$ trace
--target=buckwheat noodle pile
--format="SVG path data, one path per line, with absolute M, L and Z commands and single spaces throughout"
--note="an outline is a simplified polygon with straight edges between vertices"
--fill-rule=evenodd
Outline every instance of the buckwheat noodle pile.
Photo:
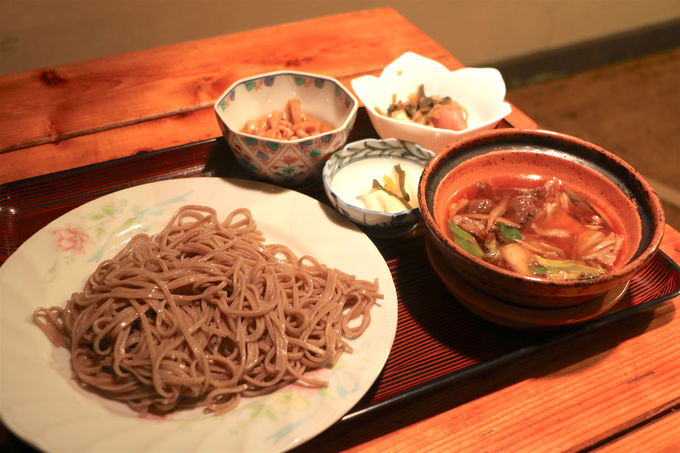
M 65 307 L 38 308 L 32 316 L 54 344 L 70 348 L 72 369 L 76 378 L 84 387 L 116 400 L 123 401 L 140 414 L 152 413 L 163 414 L 174 410 L 203 406 L 206 413 L 223 413 L 237 406 L 241 397 L 265 394 L 297 380 L 311 386 L 324 386 L 323 382 L 305 376 L 305 372 L 334 364 L 343 352 L 352 352 L 347 339 L 356 338 L 364 332 L 370 321 L 370 310 L 380 296 L 377 282 L 364 281 L 320 263 L 310 256 L 297 257 L 287 246 L 266 243 L 249 210 L 239 209 L 232 212 L 221 223 L 213 209 L 200 206 L 186 206 L 179 209 L 165 228 L 155 236 L 138 234 L 112 259 L 103 261 L 89 278 L 82 291 L 74 294 Z

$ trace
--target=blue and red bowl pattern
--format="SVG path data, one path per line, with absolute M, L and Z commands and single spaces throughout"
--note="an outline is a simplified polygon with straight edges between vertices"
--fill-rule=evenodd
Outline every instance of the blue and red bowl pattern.
M 258 176 L 286 183 L 302 183 L 307 179 L 320 174 L 323 165 L 330 154 L 330 150 L 336 149 L 342 146 L 347 138 L 348 131 L 341 131 L 337 133 L 321 135 L 302 142 L 284 143 L 276 142 L 250 137 L 244 137 L 233 134 L 228 134 L 228 142 L 240 164 Z
M 333 151 L 342 147 L 347 140 L 351 127 L 311 138 L 307 140 L 285 143 L 235 134 L 221 125 L 230 147 L 239 163 L 256 177 L 267 179 L 286 185 L 293 185 L 300 184 L 319 177 L 325 162 Z
M 257 178 L 269 180 L 282 185 L 291 186 L 303 184 L 319 178 L 324 164 L 331 153 L 344 145 L 354 124 L 356 115 L 352 114 L 350 121 L 329 132 L 302 140 L 288 141 L 274 140 L 237 133 L 229 129 L 218 116 L 218 122 L 223 133 L 238 162 Z M 352 106 L 356 101 L 349 96 L 332 80 L 289 73 L 281 73 L 247 80 L 239 84 L 228 92 L 216 105 L 219 110 L 224 111 L 237 100 L 239 93 L 244 93 L 236 88 L 243 87 L 246 93 L 260 90 L 274 86 L 279 77 L 291 77 L 296 86 L 307 89 L 324 89 L 328 83 L 335 86 L 334 94 L 336 101 L 352 112 Z

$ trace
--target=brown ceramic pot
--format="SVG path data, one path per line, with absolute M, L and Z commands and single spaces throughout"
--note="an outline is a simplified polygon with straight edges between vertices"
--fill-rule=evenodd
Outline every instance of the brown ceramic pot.
M 476 134 L 452 143 L 437 154 L 426 167 L 420 180 L 418 197 L 421 211 L 428 234 L 436 251 L 458 276 L 474 287 L 496 298 L 528 307 L 553 308 L 578 305 L 626 282 L 649 261 L 658 248 L 663 235 L 664 215 L 660 201 L 650 186 L 638 172 L 620 158 L 596 145 L 580 139 L 559 133 L 535 130 L 499 129 Z M 588 280 L 557 281 L 525 276 L 493 265 L 464 251 L 445 232 L 445 213 L 449 197 L 458 190 L 480 181 L 503 174 L 512 175 L 536 175 L 559 178 L 580 193 L 608 216 L 624 234 L 625 238 L 620 265 L 610 273 Z

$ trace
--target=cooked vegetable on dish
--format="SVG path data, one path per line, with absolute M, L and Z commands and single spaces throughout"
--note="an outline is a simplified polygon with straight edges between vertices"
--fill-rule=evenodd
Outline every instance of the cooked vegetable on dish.
M 594 205 L 575 192 L 559 179 L 540 179 L 503 176 L 475 184 L 454 194 L 449 202 L 447 217 L 447 230 L 452 240 L 468 252 L 491 263 L 523 275 L 555 280 L 590 279 L 611 271 L 616 265 L 624 240 L 623 234 L 615 231 L 604 213 L 597 210 Z
M 381 182 L 374 178 L 370 190 L 364 194 L 358 197 L 364 204 L 366 209 L 391 213 L 398 212 L 415 208 L 417 204 L 414 187 L 408 182 L 405 172 L 400 165 L 396 165 L 391 169 L 391 173 L 383 175 Z
M 262 137 L 283 140 L 295 140 L 309 137 L 330 131 L 334 128 L 328 123 L 311 115 L 307 114 L 302 111 L 301 102 L 299 98 L 291 98 L 287 103 L 283 110 L 277 110 L 254 120 L 248 120 L 242 130 L 242 132 Z
M 396 100 L 396 93 L 392 97 L 392 102 L 388 107 L 386 112 L 376 106 L 376 111 L 380 114 L 396 120 L 411 122 L 437 128 L 456 130 L 463 130 L 467 128 L 468 113 L 466 109 L 448 96 L 437 96 L 439 95 L 428 96 L 425 94 L 424 85 L 420 84 L 416 92 L 410 94 L 406 101 Z

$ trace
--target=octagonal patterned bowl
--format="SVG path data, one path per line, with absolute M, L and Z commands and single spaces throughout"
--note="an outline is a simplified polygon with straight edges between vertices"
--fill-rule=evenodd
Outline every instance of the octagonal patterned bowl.
M 278 71 L 242 79 L 232 84 L 215 102 L 214 107 L 218 123 L 238 162 L 257 178 L 270 181 L 283 186 L 297 186 L 319 180 L 324 163 L 331 153 L 344 145 L 355 122 L 359 101 L 336 79 L 321 75 L 292 71 Z M 299 99 L 303 113 L 319 119 L 331 126 L 329 130 L 302 138 L 291 140 L 264 137 L 243 131 L 247 122 L 284 110 L 289 100 L 295 98 Z

